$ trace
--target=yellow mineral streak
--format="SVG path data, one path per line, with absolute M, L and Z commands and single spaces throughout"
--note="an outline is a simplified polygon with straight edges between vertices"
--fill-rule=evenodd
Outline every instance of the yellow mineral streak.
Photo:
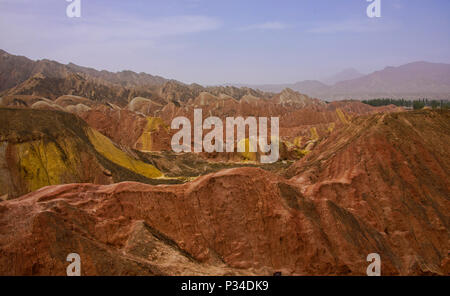
M 257 160 L 257 156 L 256 152 L 250 152 L 250 142 L 248 138 L 247 138 L 240 140 L 237 145 L 239 152 L 239 149 L 243 149 L 246 151 L 244 152 L 240 152 L 240 155 L 245 159 L 243 160 L 251 161 L 255 161 Z M 258 147 L 253 147 L 255 150 L 252 151 L 256 151 L 256 148 Z
M 298 150 L 298 155 L 299 153 L 300 157 L 304 157 L 305 156 L 311 152 L 312 151 L 304 149 L 302 150 Z
M 339 108 L 337 108 L 336 111 L 337 114 L 342 123 L 347 124 L 349 124 L 349 121 L 343 111 Z
M 330 132 L 330 133 L 334 131 L 335 127 L 335 123 L 333 122 L 331 123 L 330 124 L 328 128 L 328 132 Z
M 88 136 L 95 149 L 102 155 L 112 162 L 117 164 L 134 172 L 144 176 L 148 178 L 154 178 L 163 177 L 163 174 L 157 169 L 153 166 L 133 158 L 129 155 L 115 146 L 111 140 L 105 136 L 98 132 L 90 128 L 87 131 Z
M 153 142 L 152 133 L 161 129 L 161 128 L 168 129 L 164 122 L 161 118 L 157 117 L 147 117 L 147 123 L 142 134 L 135 144 L 135 147 L 139 147 L 139 150 L 144 151 L 153 151 Z
M 299 136 L 295 138 L 294 141 L 294 145 L 297 147 L 301 147 L 302 138 L 303 137 Z
M 34 191 L 42 187 L 64 183 L 65 176 L 69 175 L 78 176 L 74 165 L 73 167 L 72 165 L 76 156 L 74 149 L 65 149 L 67 147 L 76 147 L 72 139 L 61 140 L 62 146 L 65 146 L 64 151 L 64 155 L 57 147 L 54 142 L 48 142 L 41 140 L 19 144 L 15 144 L 19 163 L 19 171 L 29 191 Z M 71 142 L 66 144 L 65 141 Z
M 316 128 L 314 127 L 313 126 L 310 130 L 311 136 L 311 140 L 313 141 L 317 141 L 319 140 L 319 136 Z

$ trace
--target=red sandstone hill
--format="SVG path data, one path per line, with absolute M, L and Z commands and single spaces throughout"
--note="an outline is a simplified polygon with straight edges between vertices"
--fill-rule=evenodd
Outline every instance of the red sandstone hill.
M 367 267 L 366 257 L 370 253 L 380 253 L 382 261 L 382 275 L 420 275 L 427 274 L 450 275 L 449 238 L 450 185 L 448 178 L 450 171 L 450 154 L 447 146 L 450 141 L 450 112 L 421 111 L 404 113 L 378 114 L 353 119 L 319 144 L 316 149 L 289 169 L 284 177 L 257 168 L 238 168 L 207 175 L 185 184 L 154 186 L 128 182 L 110 185 L 71 184 L 44 188 L 15 200 L 0 203 L 0 275 L 65 275 L 67 254 L 75 252 L 81 254 L 82 274 L 89 275 L 234 274 L 251 274 L 270 275 L 277 270 L 287 274 L 314 275 L 364 275 Z
M 202 91 L 195 97 L 184 102 L 166 102 L 156 99 L 137 97 L 131 100 L 128 105 L 122 108 L 110 100 L 104 102 L 94 101 L 87 98 L 71 95 L 63 95 L 54 100 L 35 95 L 7 95 L 0 98 L 0 106 L 24 108 L 58 110 L 73 113 L 82 118 L 91 126 L 120 145 L 143 151 L 159 151 L 170 150 L 170 144 L 171 136 L 176 132 L 169 129 L 171 122 L 175 117 L 184 116 L 193 120 L 194 109 L 202 109 L 204 119 L 209 116 L 217 116 L 221 118 L 243 116 L 270 117 L 274 116 L 280 118 L 280 136 L 282 143 L 281 159 L 297 159 L 312 149 L 318 140 L 326 136 L 334 130 L 336 126 L 347 124 L 349 119 L 356 116 L 381 112 L 392 112 L 400 109 L 394 106 L 374 107 L 355 101 L 346 101 L 327 103 L 287 89 L 278 94 L 268 97 L 263 94 L 254 93 L 250 90 L 223 87 L 210 89 L 211 93 Z M 172 87 L 181 94 L 192 95 L 200 89 L 168 83 Z M 227 155 L 207 154 L 208 159 L 225 160 L 240 160 L 236 155 Z M 213 95 L 219 91 L 233 93 L 236 98 L 223 93 Z M 106 91 L 105 96 L 114 95 Z M 50 92 L 51 88 L 43 88 Z
M 171 136 L 177 131 L 169 129 L 171 122 L 175 117 L 182 116 L 187 117 L 193 122 L 194 109 L 202 109 L 204 119 L 209 116 L 217 116 L 223 120 L 227 117 L 247 116 L 280 117 L 280 136 L 282 143 L 281 159 L 297 159 L 312 148 L 318 140 L 330 134 L 336 127 L 347 124 L 351 117 L 382 112 L 391 112 L 400 109 L 394 106 L 374 107 L 355 101 L 344 101 L 327 104 L 294 91 L 287 89 L 269 99 L 260 98 L 248 95 L 243 96 L 239 101 L 226 95 L 215 96 L 211 93 L 203 92 L 197 97 L 178 106 L 173 103 L 162 105 L 146 98 L 134 98 L 125 109 L 113 109 L 104 105 L 76 113 L 91 126 L 112 139 L 117 143 L 143 151 L 155 151 L 170 150 Z M 219 160 L 238 160 L 235 155 L 219 154 L 208 154 L 204 157 Z

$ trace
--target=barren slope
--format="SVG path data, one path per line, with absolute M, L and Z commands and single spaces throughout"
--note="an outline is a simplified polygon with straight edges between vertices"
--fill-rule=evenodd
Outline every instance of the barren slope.
M 38 189 L 44 186 L 68 183 L 81 183 L 85 182 L 103 184 L 108 184 L 125 180 L 131 180 L 143 182 L 157 182 L 151 179 L 159 177 L 163 174 L 150 164 L 140 160 L 138 157 L 120 149 L 111 140 L 87 126 L 85 122 L 71 114 L 58 111 L 0 108 L 0 195 L 2 199 L 13 198 Z
M 449 135 L 450 114 L 428 111 L 374 115 L 354 119 L 320 144 L 317 149 L 295 165 L 289 172 L 290 180 L 257 168 L 236 168 L 201 177 L 188 184 L 155 186 L 129 182 L 106 186 L 78 184 L 47 187 L 18 199 L 0 203 L 0 274 L 65 274 L 67 253 L 77 252 L 81 255 L 84 274 L 233 274 L 242 272 L 267 275 L 279 270 L 286 274 L 320 275 L 329 274 L 365 275 L 367 254 L 376 252 L 382 256 L 382 274 L 450 274 L 449 245 Z

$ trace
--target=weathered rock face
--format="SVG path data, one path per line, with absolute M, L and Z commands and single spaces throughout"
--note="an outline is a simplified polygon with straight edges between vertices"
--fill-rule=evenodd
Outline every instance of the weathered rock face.
M 208 161 L 201 155 L 194 154 L 178 155 L 169 151 L 171 134 L 167 125 L 159 118 L 148 117 L 123 109 L 115 110 L 101 105 L 80 114 L 84 121 L 72 114 L 47 110 L 37 110 L 25 108 L 0 108 L 0 199 L 12 199 L 45 186 L 72 183 L 84 183 L 107 184 L 124 181 L 137 181 L 150 184 L 170 184 L 186 182 L 191 178 L 221 169 L 248 165 L 244 163 L 213 163 Z M 63 98 L 67 104 L 66 108 L 79 103 L 83 98 Z M 286 166 L 286 164 L 275 164 L 270 170 Z M 41 98 L 37 103 L 46 102 Z M 158 151 L 153 154 L 148 151 Z M 31 101 L 32 97 L 26 97 Z M 146 151 L 145 153 L 136 150 Z
M 119 105 L 126 105 L 132 98 L 140 95 L 151 96 L 155 91 L 152 89 L 165 83 L 167 80 L 161 77 L 151 75 L 143 73 L 136 73 L 129 71 L 124 71 L 116 73 L 105 71 L 98 71 L 94 69 L 82 67 L 72 64 L 65 65 L 54 61 L 46 60 L 33 61 L 25 57 L 12 55 L 0 50 L 0 90 L 3 94 L 18 95 L 35 95 L 44 96 L 51 99 L 55 99 L 59 96 L 70 94 L 91 98 L 92 100 L 99 101 L 114 102 Z
M 145 116 L 140 115 L 125 109 L 114 110 L 105 106 L 100 106 L 82 113 L 79 116 L 88 123 L 87 124 L 122 146 L 133 147 L 135 142 L 137 141 L 142 134 L 147 123 Z
M 169 127 L 161 118 L 145 116 L 126 109 L 122 109 L 114 110 L 105 106 L 100 106 L 93 109 L 80 113 L 79 116 L 85 120 L 89 125 L 122 146 L 142 151 L 156 151 L 171 150 L 171 138 L 172 134 Z
M 225 121 L 226 117 L 250 116 L 261 117 L 279 117 L 280 145 L 281 143 L 280 155 L 281 159 L 286 160 L 299 159 L 311 150 L 318 141 L 326 137 L 337 127 L 347 125 L 352 118 L 360 115 L 384 112 L 401 111 L 394 106 L 388 106 L 381 108 L 377 108 L 355 101 L 350 101 L 327 104 L 321 101 L 313 99 L 292 90 L 287 90 L 269 100 L 248 95 L 243 97 L 239 101 L 226 96 L 217 97 L 205 92 L 201 93 L 195 100 L 190 100 L 183 106 L 179 107 L 173 104 L 166 105 L 158 114 L 168 125 L 173 118 L 180 116 L 189 118 L 193 122 L 195 109 L 202 109 L 203 119 L 210 116 L 216 116 Z M 210 158 L 215 158 L 227 160 L 234 159 L 246 159 L 246 157 L 222 154 L 217 155 L 213 154 L 204 155 Z
M 64 259 L 69 253 L 79 252 L 86 267 L 85 274 L 114 274 L 118 273 L 159 274 L 150 268 L 137 268 L 129 262 L 133 254 L 143 266 L 155 266 L 153 254 L 156 252 L 151 244 L 147 245 L 148 251 L 139 251 L 132 254 L 127 254 L 130 244 L 144 244 L 137 236 L 142 235 L 143 230 L 133 230 L 139 223 L 143 229 L 154 229 L 175 243 L 175 249 L 181 249 L 198 264 L 218 268 L 224 264 L 229 267 L 247 270 L 257 274 L 270 274 L 275 270 L 281 270 L 286 274 L 327 274 L 337 272 L 349 272 L 351 267 L 355 268 L 355 273 L 363 273 L 364 253 L 370 252 L 371 242 L 367 242 L 355 259 L 358 264 L 349 267 L 332 254 L 332 243 L 322 229 L 320 212 L 327 209 L 326 204 L 320 209 L 311 201 L 303 198 L 296 187 L 281 181 L 274 176 L 257 169 L 234 169 L 203 177 L 190 184 L 168 187 L 152 187 L 135 183 L 125 183 L 103 187 L 88 185 L 71 185 L 45 188 L 30 196 L 2 204 L 2 242 L 10 242 L 1 246 L 2 274 L 64 274 L 66 263 Z M 23 228 L 16 227 L 15 234 L 7 231 L 13 218 L 20 216 Z M 112 261 L 113 269 L 104 268 L 108 261 Z M 173 275 L 183 266 L 176 266 L 173 271 L 167 270 Z M 17 233 L 30 234 L 25 237 Z M 16 261 L 20 253 L 20 263 Z M 191 270 L 195 275 L 199 271 Z
M 150 99 L 139 97 L 137 97 L 132 100 L 131 100 L 126 109 L 135 112 L 140 113 L 151 116 L 155 115 L 155 114 L 163 108 L 163 104 L 161 104 Z
M 163 98 L 168 102 L 172 102 L 176 103 L 181 104 L 185 103 L 198 97 L 203 93 L 208 93 L 214 96 L 227 96 L 235 98 L 237 100 L 239 100 L 245 96 L 249 95 L 254 97 L 265 98 L 269 98 L 273 95 L 271 93 L 267 93 L 249 88 L 244 87 L 240 88 L 229 86 L 223 86 L 203 87 L 197 84 L 186 85 L 173 80 L 165 83 L 159 90 L 159 96 Z
M 114 106 L 113 104 L 104 105 L 104 104 L 90 100 L 86 98 L 75 96 L 68 95 L 62 96 L 57 99 L 53 101 L 49 99 L 40 96 L 28 95 L 14 95 L 8 96 L 9 95 L 2 97 L 0 104 L 1 107 L 26 108 L 36 109 L 43 110 L 51 110 L 62 111 L 72 113 L 78 115 L 90 110 L 93 107 L 99 107 L 101 106 L 110 108 Z
M 450 183 L 448 177 L 450 173 L 450 154 L 447 146 L 450 141 L 450 113 L 446 111 L 439 112 L 421 111 L 408 113 L 381 114 L 374 116 L 357 118 L 345 128 L 327 138 L 313 152 L 290 168 L 286 176 L 300 185 L 305 196 L 316 199 L 325 199 L 345 209 L 346 216 L 358 217 L 384 238 L 392 253 L 404 253 L 402 270 L 414 273 L 450 273 L 448 264 L 450 241 L 449 231 Z M 348 233 L 354 233 L 356 228 L 350 228 Z
M 0 196 L 7 195 L 8 198 L 13 198 L 38 189 L 44 186 L 68 183 L 85 183 L 108 184 L 125 180 L 131 180 L 143 182 L 152 182 L 152 178 L 159 177 L 163 174 L 152 165 L 141 160 L 137 157 L 117 147 L 111 140 L 87 126 L 85 122 L 73 115 L 68 113 L 45 110 L 13 109 L 0 108 Z
M 449 274 L 449 198 L 450 186 L 448 181 L 450 156 L 446 145 L 449 141 L 449 113 L 419 112 L 376 115 L 356 120 L 322 143 L 288 172 L 289 180 L 257 168 L 231 169 L 201 177 L 190 183 L 179 185 L 153 186 L 130 182 L 104 186 L 84 184 L 76 184 L 47 187 L 23 197 L 0 203 L 0 274 L 65 274 L 67 254 L 75 252 L 81 255 L 83 274 L 256 274 L 269 275 L 278 270 L 286 274 L 317 275 L 339 274 L 364 275 L 367 267 L 366 257 L 370 253 L 380 253 L 382 260 L 382 275 Z

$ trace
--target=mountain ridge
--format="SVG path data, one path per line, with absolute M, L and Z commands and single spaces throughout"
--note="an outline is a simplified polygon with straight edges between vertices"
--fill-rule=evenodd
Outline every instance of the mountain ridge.
M 104 70 L 100 71 L 90 68 L 80 66 L 70 63 L 66 65 L 46 59 L 35 61 L 22 56 L 16 56 L 0 50 L 0 96 L 17 95 L 24 95 L 43 96 L 53 100 L 64 95 L 74 95 L 88 98 L 95 101 L 114 103 L 120 106 L 126 106 L 134 97 L 144 97 L 165 104 L 171 102 L 184 102 L 195 98 L 202 92 L 206 91 L 215 95 L 226 94 L 239 100 L 246 95 L 250 95 L 267 98 L 270 94 L 248 88 L 238 88 L 230 86 L 204 87 L 195 83 L 188 85 L 178 81 L 144 73 L 137 73 L 127 70 L 115 73 Z
M 288 84 L 277 84 L 255 85 L 237 84 L 265 91 L 279 91 L 280 88 L 291 88 L 302 93 L 325 100 L 360 99 L 367 99 L 387 97 L 392 98 L 418 99 L 422 98 L 435 99 L 450 99 L 450 64 L 442 63 L 435 63 L 423 61 L 417 61 L 395 67 L 389 66 L 360 77 L 348 80 L 340 81 L 332 85 L 328 85 L 317 80 L 306 80 Z
M 40 73 L 50 77 L 55 77 L 62 78 L 67 72 L 76 73 L 82 73 L 87 74 L 95 78 L 99 78 L 112 83 L 120 83 L 133 86 L 148 85 L 157 85 L 165 83 L 170 80 L 160 76 L 156 76 L 142 72 L 138 73 L 129 70 L 125 70 L 116 72 L 112 72 L 105 70 L 99 70 L 89 67 L 80 66 L 73 63 L 64 64 L 59 62 L 47 59 L 33 60 L 24 56 L 14 55 L 0 49 L 0 92 L 12 87 L 25 81 L 22 77 L 26 75 L 29 77 L 34 75 Z M 5 83 L 2 79 L 5 74 L 5 71 L 14 67 L 17 68 L 17 65 L 11 65 L 17 61 L 22 62 L 28 69 L 23 69 L 25 73 L 17 73 L 21 75 L 18 80 L 11 87 L 11 83 Z M 134 77 L 126 77 L 130 75 Z
M 353 68 L 347 68 L 333 75 L 320 80 L 322 82 L 329 85 L 333 85 L 339 82 L 349 80 L 355 79 L 364 76 L 364 74 Z

